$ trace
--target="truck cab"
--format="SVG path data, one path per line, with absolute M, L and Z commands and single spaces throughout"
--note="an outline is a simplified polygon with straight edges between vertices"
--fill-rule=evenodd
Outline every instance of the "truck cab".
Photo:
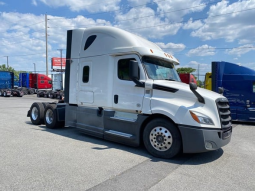
M 47 106 L 44 113 L 44 120 L 47 127 L 54 128 L 58 122 L 64 121 L 66 126 L 77 128 L 87 134 L 128 145 L 137 146 L 144 144 L 149 153 L 156 157 L 169 158 L 176 156 L 179 152 L 190 153 L 202 152 L 219 149 L 230 142 L 232 130 L 230 113 L 227 99 L 220 94 L 197 87 L 194 83 L 186 84 L 181 82 L 175 68 L 180 62 L 172 55 L 165 52 L 155 44 L 147 40 L 123 30 L 111 27 L 94 27 L 87 29 L 76 29 L 67 31 L 67 45 L 65 79 L 65 105 Z M 33 116 L 33 105 L 31 107 L 29 116 Z

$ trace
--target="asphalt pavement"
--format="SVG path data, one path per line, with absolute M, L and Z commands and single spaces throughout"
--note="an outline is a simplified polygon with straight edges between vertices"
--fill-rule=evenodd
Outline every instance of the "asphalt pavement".
M 196 154 L 184 154 L 170 160 L 164 160 L 152 157 L 147 152 L 144 147 L 134 148 L 88 136 L 81 133 L 75 129 L 68 127 L 60 129 L 48 129 L 43 125 L 36 126 L 32 124 L 27 116 L 27 112 L 33 102 L 47 102 L 56 101 L 46 98 L 38 98 L 34 95 L 26 95 L 21 98 L 13 97 L 8 98 L 0 97 L 0 190 L 6 191 L 11 190 L 100 190 L 167 190 L 237 190 L 255 190 L 255 126 L 247 124 L 235 124 L 233 130 L 232 139 L 230 143 L 221 149 L 211 152 Z

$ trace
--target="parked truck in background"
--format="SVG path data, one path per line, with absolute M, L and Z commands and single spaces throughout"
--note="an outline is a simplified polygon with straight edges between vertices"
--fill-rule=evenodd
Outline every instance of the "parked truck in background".
M 204 86 L 205 89 L 212 90 L 212 79 L 211 81 L 212 74 L 213 73 L 210 72 L 206 73 L 205 77 Z M 217 90 L 216 92 L 218 92 Z
M 23 96 L 23 92 L 18 89 L 14 88 L 15 82 L 14 74 L 13 72 L 5 71 L 0 71 L 0 96 L 8 97 L 12 96 L 16 96 L 21 97 Z
M 70 126 L 81 130 L 86 134 L 128 145 L 137 146 L 143 143 L 150 154 L 157 157 L 170 158 L 181 152 L 188 153 L 196 153 L 219 149 L 230 142 L 232 130 L 229 106 L 227 98 L 219 94 L 198 87 L 193 83 L 188 84 L 182 83 L 174 67 L 179 64 L 178 60 L 171 55 L 164 52 L 155 44 L 131 33 L 112 27 L 95 27 L 87 29 L 76 29 L 67 31 L 67 43 L 65 79 L 65 98 L 64 103 L 43 103 L 37 102 L 33 103 L 27 115 L 31 120 L 33 124 L 38 125 L 44 122 L 48 128 L 55 128 L 63 126 Z
M 246 67 L 242 66 L 232 63 L 222 61 L 220 62 L 212 62 L 212 69 L 211 73 L 207 73 L 205 79 L 205 85 L 206 89 L 213 90 L 211 91 L 218 92 L 219 87 L 223 87 L 223 94 L 229 101 L 230 108 L 232 120 L 242 121 L 247 122 L 255 122 L 255 71 Z
M 65 77 L 65 75 L 61 73 L 56 73 L 58 74 L 52 74 L 52 90 L 49 96 L 51 98 L 56 98 L 61 100 L 64 96 L 64 82 L 63 84 Z
M 19 87 L 22 87 L 22 89 L 25 93 L 26 94 L 32 94 L 36 92 L 39 98 L 40 97 L 48 97 L 48 95 L 52 89 L 52 79 L 49 77 L 43 74 L 35 73 L 20 73 L 19 76 Z
M 192 74 L 188 73 L 180 73 L 179 76 L 182 82 L 187 83 L 185 84 L 193 83 L 197 84 L 197 82 L 195 78 Z

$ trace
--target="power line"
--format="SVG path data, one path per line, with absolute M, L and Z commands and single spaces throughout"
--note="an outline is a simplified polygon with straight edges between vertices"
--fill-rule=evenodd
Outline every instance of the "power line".
M 33 54 L 29 54 L 21 55 L 17 55 L 7 56 L 10 57 L 15 57 L 28 56 L 37 55 L 42 54 L 46 54 L 44 53 L 37 53 Z M 0 56 L 3 57 L 5 56 Z
M 128 19 L 119 20 L 118 22 L 128 21 L 129 20 L 138 19 L 145 18 L 157 15 L 166 14 L 174 12 L 178 12 L 180 11 L 187 10 L 199 7 L 200 6 L 208 5 L 213 4 L 221 1 L 215 1 L 211 3 L 206 3 L 202 4 L 192 7 L 181 9 L 170 11 L 165 12 L 156 14 L 154 15 L 150 15 L 139 17 L 135 17 Z M 98 24 L 84 25 L 79 25 L 75 27 L 80 27 L 84 26 L 88 27 L 89 26 L 95 26 L 99 24 L 97 23 Z M 62 28 L 60 27 L 49 27 L 52 28 Z M 64 26 L 64 27 L 68 27 L 69 26 Z M 106 23 L 101 23 L 104 24 Z M 72 25 L 68 25 L 70 26 Z
M 20 44 L 20 43 L 32 41 L 37 40 L 43 40 L 40 38 L 32 38 L 34 39 L 30 39 L 22 41 L 11 43 L 7 42 L 9 46 L 10 45 L 15 44 Z M 4 44 L 4 42 L 0 42 L 3 44 Z
M 192 7 L 181 9 L 170 11 L 165 12 L 156 14 L 154 15 L 149 15 L 141 17 L 136 17 L 128 19 L 120 20 L 117 21 L 119 22 L 126 21 L 135 19 L 140 18 L 138 19 L 143 18 L 145 18 L 158 15 L 166 14 L 170 13 L 177 12 L 185 10 L 187 10 L 199 7 L 204 5 L 208 5 L 213 4 L 221 1 L 215 1 L 217 2 L 207 3 L 199 4 L 199 5 Z
M 215 47 L 214 49 L 220 50 L 233 49 L 255 49 L 255 47 L 223 47 L 225 48 L 219 47 Z M 37 53 L 36 54 L 32 54 L 18 55 L 9 56 L 7 57 L 12 57 L 25 56 L 29 56 L 34 55 L 45 54 L 43 53 Z M 199 50 L 202 50 L 213 49 L 213 48 L 199 48 Z M 176 49 L 174 48 L 162 48 L 162 50 L 171 49 Z M 186 55 L 182 53 L 178 54 L 178 53 L 174 55 Z M 70 58 L 73 59 L 80 59 L 78 58 Z M 187 48 L 190 49 L 196 49 L 194 48 Z M 6 57 L 4 56 L 0 56 L 1 57 Z M 66 49 L 61 49 L 64 50 Z M 213 52 L 212 50 L 211 52 Z
M 189 19 L 187 20 L 186 20 L 178 22 L 173 22 L 167 23 L 156 25 L 149 26 L 137 28 L 124 28 L 124 30 L 134 31 L 135 30 L 150 28 L 162 26 L 173 24 L 182 24 L 186 23 L 190 21 L 190 19 Z M 254 10 L 255 8 L 250 8 L 252 9 L 247 9 L 239 11 L 230 12 L 228 13 L 215 15 L 207 17 L 203 17 L 194 19 L 191 21 L 196 21 L 206 19 L 222 16 L 231 14 L 241 12 L 247 11 Z M 94 26 L 98 26 L 98 22 L 97 24 L 85 25 L 79 25 L 75 27 L 83 27 Z M 145 17 L 136 17 L 136 19 L 143 18 Z M 61 27 L 50 27 L 53 28 L 63 28 Z M 64 26 L 67 27 L 69 26 Z M 132 19 L 134 19 L 133 17 Z M 105 23 L 104 24 L 105 26 Z
M 36 32 L 45 31 L 45 29 L 41 29 L 43 30 L 33 30 L 32 33 Z M 25 34 L 20 34 L 22 35 L 12 36 L 10 37 L 13 38 L 21 36 L 25 36 Z M 12 33 L 7 33 L 10 34 Z
M 126 30 L 129 29 L 129 30 L 131 29 L 131 31 L 133 30 L 142 29 L 155 27 L 167 25 L 173 24 L 184 23 L 190 21 L 188 20 L 184 21 L 178 22 L 173 22 L 169 23 L 156 25 L 145 27 L 136 28 L 125 28 L 127 29 L 123 28 Z M 216 15 L 213 16 L 200 18 L 194 19 L 192 20 L 195 21 L 205 19 L 217 17 L 225 15 L 227 15 L 235 13 L 247 11 L 254 10 L 255 8 L 250 8 L 252 9 L 249 9 L 238 11 L 228 13 Z
M 97 15 L 102 14 L 109 13 L 121 10 L 119 9 L 114 9 L 116 10 L 108 11 L 101 12 L 89 14 L 84 15 L 84 17 L 89 16 Z M 123 10 L 130 8 L 130 9 L 143 6 L 150 4 L 154 4 L 156 2 L 151 2 L 151 3 L 142 4 L 135 6 L 128 6 Z M 50 20 L 54 20 L 63 19 L 67 19 L 65 18 L 56 18 L 54 19 L 47 19 Z M 158 1 L 157 3 L 164 1 L 167 1 L 165 0 L 160 0 L 162 1 Z M 98 3 L 95 3 L 96 6 Z M 68 18 L 71 19 L 75 19 L 73 18 Z M 89 5 L 93 5 L 95 4 L 91 4 Z
M 220 49 L 224 50 L 231 49 L 252 49 L 254 48 L 255 50 L 255 47 L 253 46 L 251 47 L 216 47 L 202 48 L 195 47 L 193 48 L 189 47 L 191 48 L 160 48 L 164 50 L 175 49 L 181 49 L 185 50 L 183 49 L 187 50 L 191 49 L 204 50 L 215 49 L 220 50 Z
M 8 30 L 7 28 L 6 31 L 11 30 L 16 30 L 20 28 L 27 27 L 39 24 L 45 22 L 43 21 L 29 25 L 24 25 L 24 26 L 13 29 L 12 28 L 11 26 Z

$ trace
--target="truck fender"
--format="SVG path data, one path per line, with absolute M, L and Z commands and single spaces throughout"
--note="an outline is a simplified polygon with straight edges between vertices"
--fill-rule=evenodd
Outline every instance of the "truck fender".
M 172 114 L 164 110 L 156 109 L 152 109 L 151 112 L 152 110 L 152 114 L 159 114 L 164 115 L 171 119 L 175 124 L 179 124 L 181 122 L 177 119 L 179 118 L 177 118 Z

